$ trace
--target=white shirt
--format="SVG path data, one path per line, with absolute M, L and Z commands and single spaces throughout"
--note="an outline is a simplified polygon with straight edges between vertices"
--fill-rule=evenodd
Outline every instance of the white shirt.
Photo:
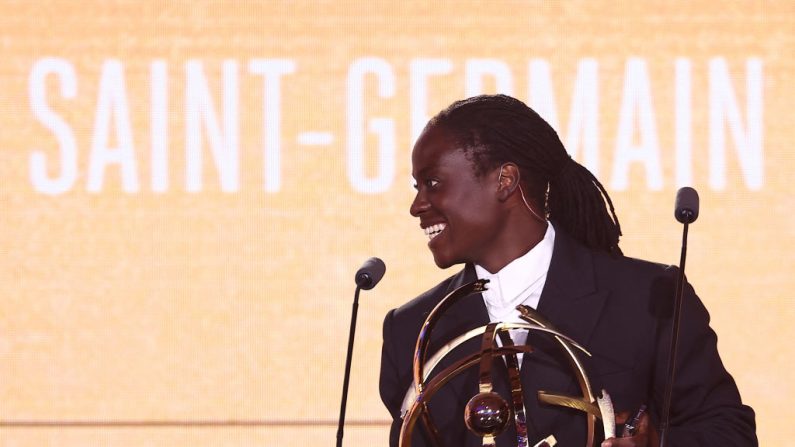
M 555 232 L 552 224 L 548 223 L 546 232 L 543 239 L 527 253 L 512 261 L 496 273 L 492 274 L 478 264 L 474 266 L 479 279 L 490 279 L 486 290 L 482 294 L 488 313 L 491 322 L 524 322 L 515 308 L 519 305 L 523 304 L 533 308 L 537 308 L 546 279 L 552 256 L 554 244 Z M 515 344 L 524 344 L 527 337 L 527 330 L 516 330 L 510 332 Z M 521 365 L 522 354 L 518 354 L 518 360 Z

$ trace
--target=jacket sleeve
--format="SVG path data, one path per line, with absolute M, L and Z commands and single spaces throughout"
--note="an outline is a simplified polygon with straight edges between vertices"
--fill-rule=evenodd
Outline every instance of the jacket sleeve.
M 392 422 L 390 431 L 389 442 L 390 447 L 397 447 L 402 421 L 400 413 L 405 387 L 401 387 L 396 350 L 394 348 L 394 341 L 392 335 L 392 329 L 394 317 L 394 310 L 388 312 L 384 320 L 383 327 L 383 340 L 380 371 L 379 387 L 381 399 L 392 417 Z
M 734 380 L 724 367 L 717 350 L 717 336 L 709 325 L 709 314 L 691 286 L 686 283 L 683 297 L 674 381 L 670 412 L 670 421 L 666 444 L 670 447 L 703 447 L 758 446 L 755 430 L 755 415 L 751 408 L 743 404 Z M 661 416 L 668 371 L 668 364 L 673 318 L 662 320 L 657 342 L 653 396 L 655 402 L 657 425 Z

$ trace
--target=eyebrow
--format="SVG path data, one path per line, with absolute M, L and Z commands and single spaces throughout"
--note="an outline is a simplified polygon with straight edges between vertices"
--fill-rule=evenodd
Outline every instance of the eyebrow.
M 415 175 L 412 172 L 412 177 L 416 180 L 417 178 L 422 176 L 426 174 L 427 172 L 437 168 L 437 166 L 435 165 L 430 165 L 432 166 L 427 166 L 422 169 Z

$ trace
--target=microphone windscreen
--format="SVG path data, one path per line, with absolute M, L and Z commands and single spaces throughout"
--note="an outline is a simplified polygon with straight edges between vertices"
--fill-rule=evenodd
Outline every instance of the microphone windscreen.
M 383 261 L 375 256 L 368 259 L 356 273 L 355 280 L 357 285 L 361 288 L 365 290 L 373 289 L 383 277 L 385 273 L 385 265 Z
M 677 192 L 675 204 L 675 218 L 681 223 L 691 223 L 695 221 L 699 214 L 699 196 L 695 189 L 688 187 L 682 187 Z

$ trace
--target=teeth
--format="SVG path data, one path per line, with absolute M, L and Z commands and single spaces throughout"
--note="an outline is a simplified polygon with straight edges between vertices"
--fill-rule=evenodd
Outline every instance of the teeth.
M 446 226 L 447 225 L 443 223 L 441 224 L 436 224 L 425 228 L 424 231 L 429 240 L 434 238 L 444 230 Z

